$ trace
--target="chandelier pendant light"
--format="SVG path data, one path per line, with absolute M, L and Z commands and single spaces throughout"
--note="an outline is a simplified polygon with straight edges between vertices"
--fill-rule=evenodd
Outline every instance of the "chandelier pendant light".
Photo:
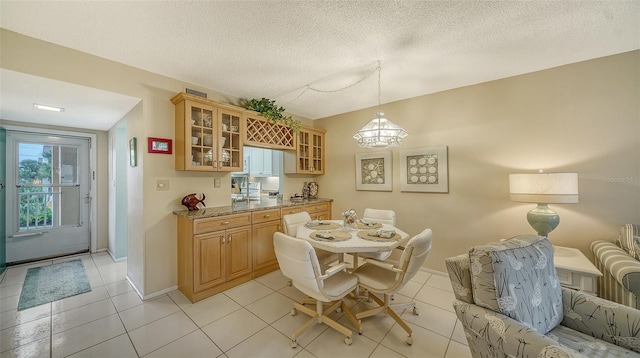
M 387 148 L 399 146 L 403 140 L 408 134 L 405 130 L 384 116 L 384 112 L 380 111 L 381 107 L 381 78 L 380 74 L 381 70 L 380 62 L 378 60 L 378 112 L 376 113 L 376 117 L 354 134 L 353 138 L 357 140 L 359 146 L 367 148 Z

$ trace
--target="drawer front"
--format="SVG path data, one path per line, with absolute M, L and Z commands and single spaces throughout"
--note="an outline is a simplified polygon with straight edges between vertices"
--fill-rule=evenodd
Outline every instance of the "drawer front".
M 290 207 L 285 207 L 281 208 L 281 216 L 298 213 L 302 211 L 302 206 L 292 206 Z
M 329 203 L 320 203 L 316 204 L 308 204 L 304 205 L 304 211 L 306 211 L 310 213 L 313 213 L 323 211 L 329 211 Z
M 252 212 L 252 221 L 254 224 L 259 223 L 276 220 L 279 220 L 281 216 L 280 215 L 280 209 L 269 209 L 271 210 L 267 210 Z
M 557 271 L 558 279 L 561 285 L 568 286 L 575 286 L 573 280 L 571 272 L 563 269 L 557 269 Z
M 194 234 L 199 234 L 219 230 L 243 226 L 251 224 L 251 217 L 250 213 L 243 214 L 229 215 L 211 218 L 202 219 L 198 219 L 194 220 Z

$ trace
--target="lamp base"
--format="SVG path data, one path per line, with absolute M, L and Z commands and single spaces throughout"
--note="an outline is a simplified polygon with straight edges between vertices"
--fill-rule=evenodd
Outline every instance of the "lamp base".
M 553 211 L 549 209 L 548 204 L 538 204 L 537 207 L 528 212 L 527 219 L 532 228 L 541 236 L 545 237 L 558 226 L 559 222 L 559 216 Z

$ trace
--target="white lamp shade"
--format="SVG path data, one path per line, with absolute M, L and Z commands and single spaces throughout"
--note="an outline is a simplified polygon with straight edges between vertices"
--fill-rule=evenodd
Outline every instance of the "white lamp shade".
M 354 134 L 353 138 L 357 140 L 360 147 L 375 148 L 383 148 L 394 147 L 400 145 L 402 140 L 409 134 L 406 131 L 396 124 L 384 117 L 384 112 L 378 112 L 376 117 Z
M 578 191 L 578 177 L 577 173 L 537 173 L 533 174 L 509 174 L 510 192 L 510 199 L 513 201 L 537 203 L 577 203 L 579 198 Z

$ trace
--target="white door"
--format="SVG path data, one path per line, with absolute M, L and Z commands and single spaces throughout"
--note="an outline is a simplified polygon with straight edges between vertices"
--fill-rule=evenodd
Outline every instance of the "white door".
M 87 251 L 90 245 L 90 204 L 89 153 L 90 147 L 88 138 L 68 137 L 7 131 L 6 141 L 7 147 L 7 168 L 6 172 L 7 204 L 6 209 L 7 237 L 6 254 L 7 263 L 15 263 L 42 258 Z

